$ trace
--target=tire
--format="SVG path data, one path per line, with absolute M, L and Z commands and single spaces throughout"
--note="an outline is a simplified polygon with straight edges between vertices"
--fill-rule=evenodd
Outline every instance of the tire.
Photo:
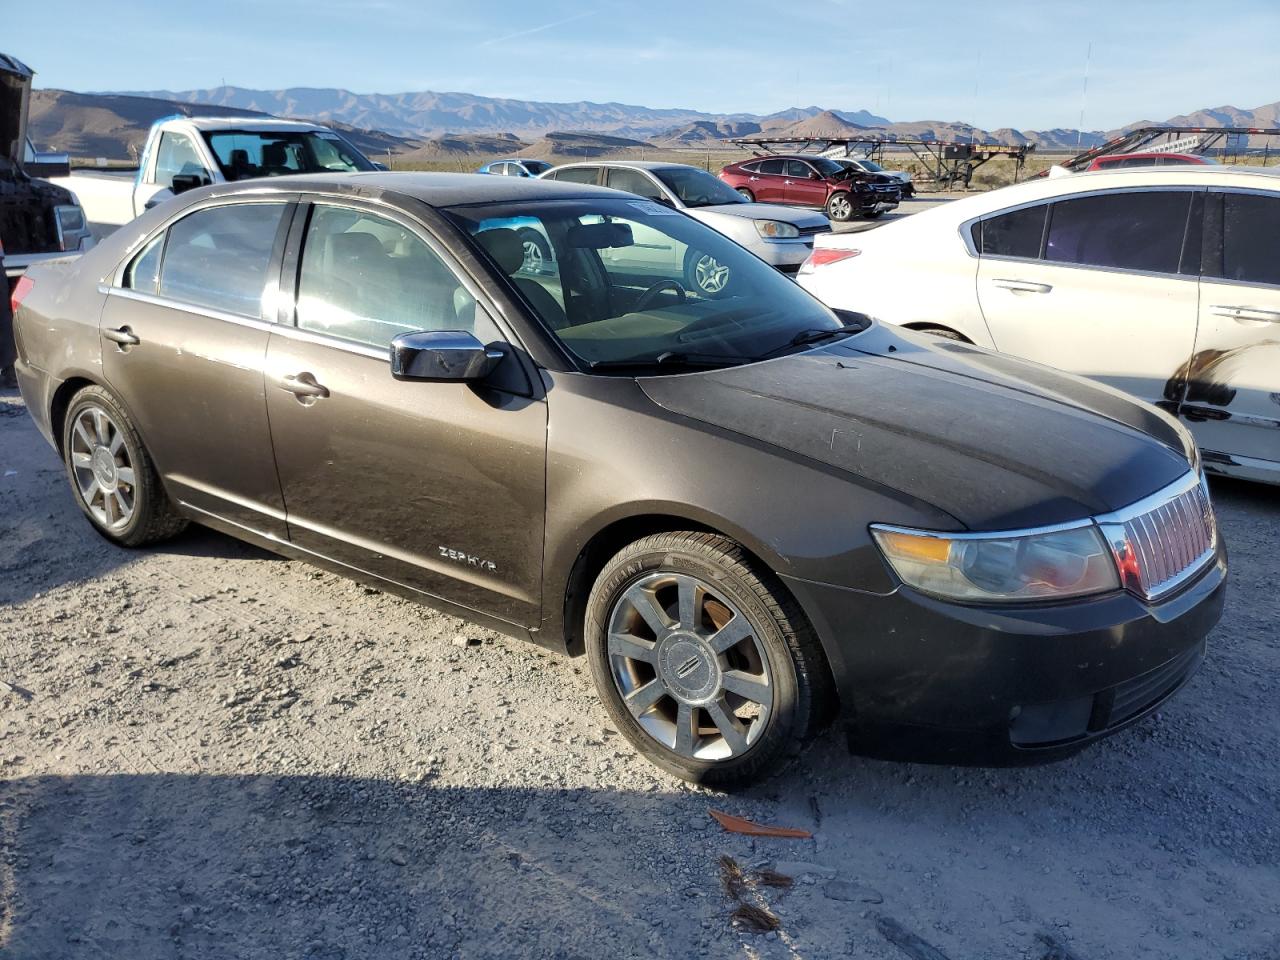
M 75 501 L 98 533 L 120 546 L 138 547 L 170 538 L 184 529 L 189 521 L 177 515 L 162 486 L 152 460 L 131 417 L 108 389 L 91 385 L 78 392 L 70 402 L 63 425 L 62 444 L 64 464 Z
M 747 202 L 755 202 L 755 197 L 749 189 L 745 188 L 737 188 L 737 193 L 743 197 Z
M 686 289 L 696 291 L 701 297 L 713 299 L 725 295 L 732 283 L 732 272 L 727 265 L 722 264 L 710 255 L 689 247 L 686 252 L 683 266 Z
M 527 228 L 517 232 L 525 255 L 520 269 L 527 273 L 539 274 L 545 272 L 545 265 L 553 261 L 552 251 L 546 240 L 537 231 Z
M 829 197 L 825 206 L 825 213 L 828 219 L 837 222 L 846 222 L 852 219 L 856 209 L 850 194 L 846 191 L 837 191 Z
M 592 588 L 586 607 L 585 634 L 591 672 L 607 714 L 640 753 L 665 771 L 691 782 L 727 787 L 758 782 L 792 756 L 825 719 L 834 698 L 829 670 L 819 643 L 803 613 L 772 572 L 760 566 L 735 542 L 712 532 L 673 532 L 650 535 L 625 547 L 605 565 Z

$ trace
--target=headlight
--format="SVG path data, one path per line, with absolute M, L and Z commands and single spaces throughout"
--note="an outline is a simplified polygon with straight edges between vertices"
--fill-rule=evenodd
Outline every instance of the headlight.
M 873 524 L 872 532 L 886 559 L 904 582 L 924 592 L 946 598 L 967 601 L 1024 601 L 1071 597 L 1120 589 L 1119 577 L 1112 555 L 1095 524 L 1042 532 L 1001 534 L 941 534 Z
M 799 229 L 792 224 L 770 220 L 754 220 L 754 225 L 761 238 L 772 239 L 795 238 L 799 236 Z

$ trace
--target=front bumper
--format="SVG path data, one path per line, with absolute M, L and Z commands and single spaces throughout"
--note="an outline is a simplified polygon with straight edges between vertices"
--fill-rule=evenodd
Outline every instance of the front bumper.
M 1199 665 L 1205 638 L 1221 617 L 1225 595 L 1226 554 L 1220 545 L 1216 556 L 1193 582 L 1171 597 L 1150 604 L 1125 591 L 1077 601 L 1018 607 L 965 606 L 938 600 L 902 586 L 887 597 L 784 577 L 820 635 L 833 671 L 854 749 L 872 755 L 929 762 L 1004 764 L 1030 763 L 1062 756 L 1146 717 L 1187 681 Z
M 796 238 L 776 239 L 761 239 L 758 244 L 751 245 L 751 251 L 771 265 L 786 272 L 795 272 L 806 259 L 812 254 L 816 237 L 824 234 L 806 234 Z

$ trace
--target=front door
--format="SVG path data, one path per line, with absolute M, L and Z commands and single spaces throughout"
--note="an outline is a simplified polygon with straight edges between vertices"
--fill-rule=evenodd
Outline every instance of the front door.
M 293 204 L 284 202 L 240 202 L 203 208 L 183 217 L 139 252 L 107 297 L 101 318 L 103 371 L 107 381 L 133 417 L 170 495 L 188 506 L 270 536 L 285 539 L 284 507 L 271 449 L 263 375 L 270 325 L 264 317 L 263 303 L 274 304 L 278 260 Z
M 1196 193 L 1189 191 L 1113 191 L 1024 208 L 988 219 L 979 226 L 981 252 L 977 280 L 979 302 L 995 345 L 1000 351 L 1106 382 L 1144 400 L 1175 411 L 1182 398 L 1173 379 L 1191 353 L 1196 338 L 1199 238 L 1188 237 L 1189 217 Z
M 1185 370 L 1186 394 L 1182 414 L 1210 462 L 1224 458 L 1246 469 L 1280 470 L 1280 196 L 1273 192 L 1210 192 L 1206 203 L 1205 258 L 1200 287 L 1200 314 L 1194 352 Z
M 819 178 L 816 171 L 808 164 L 801 160 L 790 159 L 786 161 L 784 185 L 784 199 L 785 203 L 817 208 L 823 208 L 827 199 L 827 187 L 825 181 Z
M 507 341 L 452 270 L 411 222 L 356 206 L 319 203 L 311 209 L 302 251 L 293 323 L 272 333 L 266 357 L 267 405 L 292 542 L 302 548 L 445 600 L 528 627 L 539 622 L 545 486 L 546 404 L 512 389 L 467 384 L 399 381 L 392 378 L 387 353 L 394 335 L 419 330 L 469 330 L 487 344 Z M 508 352 L 515 384 L 529 386 L 515 356 Z

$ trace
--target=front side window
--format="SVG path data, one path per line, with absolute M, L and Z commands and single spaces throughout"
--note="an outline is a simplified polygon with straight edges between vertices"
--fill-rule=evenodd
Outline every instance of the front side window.
M 549 162 L 536 160 L 527 160 L 522 162 L 523 166 L 530 176 L 537 176 L 552 168 L 552 166 Z
M 1228 193 L 1222 196 L 1221 261 L 1220 269 L 1214 271 L 1215 275 L 1227 279 L 1260 284 L 1280 285 L 1280 198 L 1251 194 Z
M 973 231 L 975 242 L 983 256 L 1012 257 L 1034 259 L 1040 256 L 1048 204 L 1043 204 L 1013 211 L 984 220 L 975 225 Z
M 204 134 L 207 143 L 214 154 L 225 178 L 229 181 L 302 173 L 369 171 L 375 169 L 370 161 L 338 134 L 328 131 L 215 131 Z
M 319 204 L 312 209 L 302 256 L 296 310 L 297 327 L 372 347 L 385 348 L 398 334 L 421 331 L 466 330 L 488 342 L 499 339 L 497 331 L 453 272 L 414 231 L 395 221 L 351 208 Z
M 555 179 L 559 181 L 586 184 L 596 184 L 598 179 L 598 167 L 575 167 L 558 171 Z
M 252 318 L 262 317 L 262 299 L 267 286 L 273 246 L 287 204 L 271 202 L 228 204 L 200 210 L 178 221 L 169 228 L 160 275 L 160 292 L 166 297 L 192 305 Z
M 1139 191 L 1135 192 L 1114 192 L 1058 201 L 1052 205 L 1044 257 L 1047 261 L 1157 273 L 1177 273 L 1188 221 L 1192 191 Z
M 808 179 L 813 170 L 805 162 L 797 160 L 788 160 L 786 163 L 786 176 L 799 179 Z
M 663 197 L 663 192 L 648 176 L 636 170 L 621 168 L 607 168 L 607 186 L 611 188 L 651 199 L 658 199 Z
M 199 176 L 205 184 L 210 182 L 207 170 L 192 140 L 183 134 L 170 131 L 162 132 L 157 150 L 155 181 L 159 186 L 172 190 L 174 176 Z
M 778 355 L 827 336 L 843 336 L 840 321 L 799 286 L 713 229 L 653 201 L 621 198 L 468 206 L 445 211 L 489 257 L 496 273 L 506 276 L 530 310 L 578 359 L 596 368 L 661 368 L 676 371 L 697 367 L 734 365 Z M 519 237 L 536 235 L 549 245 L 541 263 L 555 265 L 539 274 L 529 270 Z M 716 283 L 698 282 L 714 275 Z

